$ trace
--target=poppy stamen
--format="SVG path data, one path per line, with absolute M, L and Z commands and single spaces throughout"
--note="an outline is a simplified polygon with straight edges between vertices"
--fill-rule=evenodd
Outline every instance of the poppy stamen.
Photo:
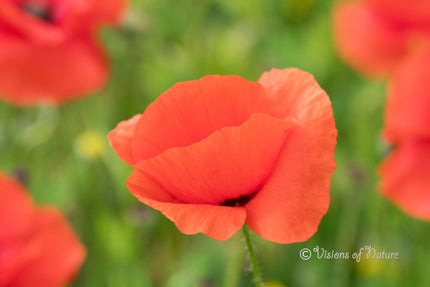
M 256 191 L 249 195 L 243 195 L 236 198 L 226 200 L 219 204 L 222 206 L 228 206 L 232 207 L 239 206 L 243 206 L 247 204 L 257 193 L 259 191 Z
M 43 21 L 48 22 L 52 22 L 53 20 L 52 10 L 50 6 L 46 4 L 39 3 L 34 1 L 28 1 L 30 2 L 26 2 L 21 5 L 22 10 L 31 15 Z

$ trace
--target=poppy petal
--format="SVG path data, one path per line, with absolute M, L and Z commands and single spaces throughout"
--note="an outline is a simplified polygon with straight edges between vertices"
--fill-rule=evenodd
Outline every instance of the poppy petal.
M 30 242 L 25 248 L 25 252 L 30 258 L 23 266 L 22 264 L 20 271 L 13 280 L 13 287 L 19 287 L 33 286 L 36 287 L 53 287 L 62 286 L 69 282 L 75 275 L 82 263 L 85 257 L 85 250 L 66 220 L 58 210 L 51 208 L 42 208 L 38 212 L 35 223 L 35 232 Z
M 365 3 L 359 3 L 352 2 L 348 3 L 340 3 L 335 7 L 334 14 L 334 30 L 336 46 L 341 57 L 353 67 L 370 76 L 384 76 L 390 73 L 398 62 L 407 53 L 407 41 L 406 34 L 394 24 L 389 21 L 369 5 Z
M 58 46 L 34 46 L 5 34 L 0 33 L 0 72 L 0 97 L 6 100 L 19 105 L 31 105 L 37 103 L 57 104 L 69 99 L 85 95 L 85 93 L 94 91 L 100 88 L 106 80 L 107 74 L 107 64 L 101 50 L 89 39 L 83 40 L 77 39 L 72 42 L 66 42 Z
M 272 103 L 265 93 L 264 89 L 257 83 L 247 81 L 237 76 L 206 76 L 199 80 L 179 83 L 163 94 L 153 103 L 148 107 L 137 124 L 136 132 L 133 143 L 133 155 L 136 162 L 152 157 L 170 148 L 187 146 L 205 138 L 220 128 L 242 125 L 254 113 L 265 113 L 276 116 L 278 107 Z
M 31 219 L 33 215 L 32 208 L 33 210 L 33 204 L 31 199 L 19 183 L 0 172 L 0 245 L 5 244 L 10 241 L 14 241 L 18 237 L 26 232 L 31 226 Z
M 129 189 L 140 201 L 164 214 L 168 218 L 173 221 L 179 230 L 185 234 L 190 234 L 203 233 L 214 239 L 221 241 L 228 239 L 238 231 L 244 225 L 246 214 L 245 208 L 240 207 L 219 206 L 202 204 L 185 204 L 176 202 L 167 192 L 161 189 L 158 185 L 136 168 L 126 182 Z
M 430 220 L 430 147 L 430 141 L 418 141 L 405 143 L 396 148 L 385 160 L 380 167 L 381 181 L 380 187 L 382 194 L 392 201 L 406 213 L 418 218 L 426 220 Z
M 99 22 L 103 24 L 116 24 L 120 20 L 123 15 L 125 8 L 126 4 L 126 0 L 91 0 L 91 8 L 88 17 L 90 20 Z
M 295 125 L 295 121 L 277 119 L 265 114 L 255 114 L 240 127 L 227 127 L 215 132 L 202 141 L 186 147 L 170 149 L 152 158 L 139 162 L 135 167 L 156 182 L 173 197 L 183 203 L 196 204 L 208 204 L 217 205 L 237 199 L 237 201 L 258 192 L 272 171 L 289 129 Z
M 289 131 L 288 137 L 282 150 L 279 155 L 278 160 L 273 172 L 260 192 L 246 205 L 247 213 L 247 218 L 246 222 L 251 229 L 264 238 L 274 242 L 285 243 L 297 242 L 306 240 L 315 233 L 322 217 L 327 211 L 330 199 L 329 193 L 331 177 L 335 169 L 334 152 L 337 134 L 330 101 L 327 95 L 319 86 L 313 77 L 309 74 L 296 69 L 287 69 L 285 70 L 273 70 L 264 74 L 259 81 L 266 89 L 271 97 L 277 100 L 279 104 L 285 108 L 286 116 L 290 115 L 297 119 L 297 125 Z
M 366 0 L 377 8 L 384 13 L 390 17 L 395 19 L 401 22 L 413 25 L 424 25 L 423 27 L 429 28 L 430 22 L 430 1 L 426 0 L 417 0 L 412 3 L 408 1 L 400 0 Z
M 132 155 L 131 144 L 132 138 L 135 132 L 137 122 L 138 122 L 142 115 L 138 114 L 133 117 L 129 120 L 120 122 L 115 129 L 114 129 L 108 134 L 108 138 L 111 145 L 117 155 L 124 161 L 131 166 L 134 166 L 135 162 Z
M 35 43 L 51 45 L 61 43 L 66 37 L 66 33 L 56 26 L 42 21 L 20 10 L 15 3 L 8 1 L 0 1 L 0 23 L 5 26 L 13 30 L 17 33 L 23 35 Z
M 420 50 L 411 54 L 401 63 L 396 71 L 390 84 L 388 100 L 385 119 L 385 136 L 390 142 L 395 143 L 405 140 L 412 137 L 430 137 L 430 114 L 429 110 L 430 104 L 430 45 L 425 49 Z

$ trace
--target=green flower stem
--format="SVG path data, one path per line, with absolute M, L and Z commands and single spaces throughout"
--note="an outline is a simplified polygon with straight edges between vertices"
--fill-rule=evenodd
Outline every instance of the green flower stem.
M 249 254 L 255 285 L 257 287 L 264 287 L 264 286 L 260 270 L 258 264 L 253 245 L 252 244 L 249 231 L 247 225 L 244 225 L 242 229 Z

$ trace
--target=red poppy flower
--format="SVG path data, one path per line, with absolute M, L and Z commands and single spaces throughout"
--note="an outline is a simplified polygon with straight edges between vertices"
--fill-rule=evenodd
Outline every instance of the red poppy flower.
M 385 133 L 386 138 L 397 146 L 390 156 L 385 160 L 380 169 L 382 179 L 381 188 L 383 194 L 408 214 L 421 219 L 430 220 L 430 97 L 430 54 L 430 46 L 411 54 L 400 64 L 391 82 L 386 112 Z
M 197 81 L 179 83 L 163 94 L 141 114 L 119 124 L 109 135 L 110 142 L 116 153 L 135 169 L 127 181 L 128 188 L 140 201 L 158 210 L 175 223 L 179 230 L 186 234 L 204 233 L 217 240 L 226 240 L 239 230 L 245 223 L 262 237 L 275 242 L 288 243 L 306 240 L 315 233 L 322 217 L 328 209 L 330 179 L 335 168 L 334 153 L 337 135 L 330 100 L 311 75 L 296 69 L 267 71 L 257 82 L 250 82 L 236 76 L 207 76 Z
M 414 0 L 413 2 L 401 0 L 366 0 L 370 3 L 376 7 L 382 13 L 393 19 L 405 24 L 413 25 L 417 26 L 421 25 L 425 27 L 429 28 L 430 24 L 430 0 Z
M 105 83 L 108 69 L 104 53 L 95 38 L 95 34 L 100 26 L 117 23 L 124 6 L 124 0 L 109 0 L 105 1 L 95 0 L 72 1 L 68 0 L 2 0 L 0 6 L 0 98 L 12 103 L 20 105 L 31 105 L 40 103 L 51 104 L 58 104 L 71 99 L 79 97 L 98 89 Z
M 370 76 L 384 76 L 391 73 L 396 66 L 410 50 L 413 50 L 415 46 L 419 46 L 422 39 L 430 39 L 430 0 L 418 0 L 413 3 L 400 0 L 365 0 L 354 2 L 346 2 L 338 4 L 334 11 L 334 30 L 336 45 L 341 57 L 353 67 Z
M 430 42 L 427 47 L 410 54 L 398 67 L 392 78 L 390 85 L 385 120 L 385 129 L 384 133 L 389 142 L 394 143 L 399 143 L 412 138 L 430 138 L 430 47 Z
M 377 76 L 390 74 L 391 79 L 386 110 L 384 134 L 389 142 L 397 145 L 393 153 L 385 160 L 380 169 L 382 179 L 381 190 L 384 195 L 402 208 L 405 212 L 420 218 L 430 219 L 430 175 L 428 171 L 430 163 L 430 151 L 429 147 L 430 131 L 430 69 L 428 64 L 430 60 L 430 0 L 407 1 L 397 0 L 364 0 L 360 2 L 341 3 L 335 8 L 334 25 L 337 47 L 342 57 L 353 66 L 367 74 Z
M 0 286 L 9 287 L 57 287 L 64 286 L 77 272 L 85 257 L 85 250 L 59 210 L 51 207 L 36 208 L 33 204 L 30 197 L 19 183 L 0 173 Z
M 406 213 L 418 218 L 430 221 L 430 138 L 418 140 L 411 140 L 400 145 L 389 155 L 380 168 L 381 178 L 382 176 L 381 189 L 383 194 L 397 205 Z

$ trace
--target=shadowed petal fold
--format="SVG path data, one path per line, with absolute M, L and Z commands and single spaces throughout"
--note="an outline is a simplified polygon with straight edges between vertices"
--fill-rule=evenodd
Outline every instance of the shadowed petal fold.
M 176 200 L 165 191 L 156 183 L 136 168 L 126 182 L 131 193 L 135 195 L 140 201 L 162 213 L 173 222 L 182 233 L 187 234 L 203 233 L 214 239 L 222 241 L 227 239 L 234 235 L 244 225 L 246 214 L 245 208 L 202 204 L 189 204 L 181 203 Z
M 139 162 L 136 168 L 158 183 L 165 190 L 179 201 L 192 204 L 208 204 L 219 205 L 226 201 L 243 198 L 258 192 L 271 173 L 287 135 L 289 128 L 295 124 L 294 120 L 285 120 L 277 119 L 265 114 L 255 114 L 240 127 L 227 127 L 215 132 L 207 138 L 199 142 L 186 147 L 170 149 L 153 158 Z

